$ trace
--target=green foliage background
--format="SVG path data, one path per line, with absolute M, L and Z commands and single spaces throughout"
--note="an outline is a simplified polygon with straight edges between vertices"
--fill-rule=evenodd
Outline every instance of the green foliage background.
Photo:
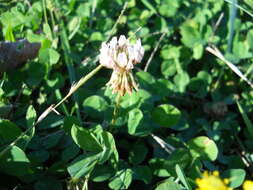
M 38 57 L 19 68 L 4 73 L 0 82 L 0 189 L 33 189 L 37 190 L 52 189 L 105 189 L 141 189 L 171 190 L 196 189 L 195 180 L 205 170 L 220 170 L 221 176 L 231 179 L 230 187 L 239 188 L 245 179 L 252 177 L 253 126 L 251 122 L 253 95 L 251 87 L 237 76 L 226 64 L 205 50 L 206 46 L 216 45 L 227 59 L 238 68 L 252 81 L 253 19 L 249 13 L 253 12 L 253 0 L 235 1 L 236 5 L 231 5 L 232 1 L 216 0 L 130 0 L 122 17 L 117 21 L 126 1 L 120 0 L 72 0 L 62 1 L 58 0 L 6 1 L 0 0 L 0 41 L 13 41 L 24 38 L 32 42 L 40 42 L 42 46 Z M 101 43 L 111 37 L 111 33 L 118 36 L 122 34 L 141 39 L 145 49 L 145 55 L 143 60 L 134 71 L 140 90 L 121 98 L 117 114 L 113 119 L 116 95 L 104 86 L 109 79 L 111 70 L 103 69 L 91 79 L 56 110 L 62 114 L 50 113 L 39 125 L 34 126 L 35 121 L 49 106 L 58 102 L 67 94 L 72 84 L 96 67 Z M 146 65 L 153 52 L 155 53 L 148 68 Z M 116 29 L 112 30 L 116 20 L 118 23 Z M 115 118 L 115 124 L 110 122 Z M 28 133 L 22 134 L 28 129 Z

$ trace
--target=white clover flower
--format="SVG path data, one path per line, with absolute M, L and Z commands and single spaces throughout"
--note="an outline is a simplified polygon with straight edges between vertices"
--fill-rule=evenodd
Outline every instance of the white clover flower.
M 106 84 L 113 89 L 113 92 L 119 92 L 123 96 L 126 92 L 131 93 L 133 89 L 137 90 L 138 89 L 131 71 L 134 67 L 134 65 L 140 63 L 144 55 L 144 49 L 141 44 L 141 40 L 139 39 L 132 45 L 127 38 L 123 35 L 121 35 L 118 40 L 117 37 L 113 37 L 109 43 L 103 42 L 101 47 L 99 56 L 100 64 L 110 69 L 114 69 L 110 81 Z

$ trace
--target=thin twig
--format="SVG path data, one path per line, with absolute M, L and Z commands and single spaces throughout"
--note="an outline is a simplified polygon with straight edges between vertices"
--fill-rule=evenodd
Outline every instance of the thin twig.
M 122 9 L 120 14 L 112 28 L 112 30 L 110 32 L 109 37 L 108 35 L 107 41 L 110 39 L 113 34 L 114 31 L 118 25 L 120 20 L 127 8 L 128 4 L 128 2 L 125 2 L 125 3 Z
M 214 34 L 220 24 L 224 16 L 224 13 L 222 12 L 219 17 L 217 21 L 214 26 L 213 31 Z
M 163 32 L 163 33 L 160 38 L 158 42 L 157 42 L 155 47 L 148 60 L 145 66 L 144 71 L 147 72 L 149 66 L 156 52 L 157 51 L 160 44 L 164 37 L 165 37 L 166 33 L 167 32 Z
M 155 32 L 149 33 L 144 36 L 147 37 L 151 37 L 157 35 L 163 34 L 165 32 L 161 31 L 157 31 Z
M 52 108 L 55 109 L 61 104 L 69 97 L 80 87 L 95 74 L 104 66 L 100 65 L 98 66 L 88 74 L 80 79 L 78 82 L 73 85 L 72 86 L 69 91 L 67 95 L 56 105 Z

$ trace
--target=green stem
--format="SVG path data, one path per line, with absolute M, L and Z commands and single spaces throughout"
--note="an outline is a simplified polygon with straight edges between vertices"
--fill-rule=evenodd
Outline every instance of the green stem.
M 116 101 L 116 105 L 115 103 L 113 114 L 113 118 L 111 122 L 111 128 L 110 126 L 109 131 L 112 131 L 114 125 L 116 121 L 116 118 L 118 114 L 118 112 L 120 105 L 120 99 L 121 95 L 119 94 L 117 94 Z
M 46 9 L 46 4 L 45 0 L 42 1 L 43 5 L 43 9 L 45 22 L 48 24 L 48 21 Z

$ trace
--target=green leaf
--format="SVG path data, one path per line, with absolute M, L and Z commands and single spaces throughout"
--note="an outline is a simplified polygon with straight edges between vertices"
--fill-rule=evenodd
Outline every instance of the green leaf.
M 46 64 L 38 62 L 31 62 L 29 65 L 29 67 L 27 71 L 28 76 L 26 80 L 26 81 L 28 85 L 33 87 L 37 87 L 44 77 L 47 71 Z
M 237 188 L 237 187 L 241 186 L 245 178 L 246 174 L 245 170 L 241 169 L 230 169 L 225 171 L 224 171 L 221 176 L 223 178 L 225 178 L 229 180 L 229 187 L 233 188 Z
M 18 128 L 15 124 L 8 120 L 0 119 L 0 142 L 3 143 L 7 143 L 7 142 L 15 140 L 19 135 L 21 135 L 22 132 L 20 128 Z M 4 142 L 1 142 L 2 141 Z
M 174 82 L 176 85 L 178 89 L 178 91 L 182 93 L 185 92 L 186 87 L 190 81 L 190 79 L 188 73 L 184 72 L 180 72 L 182 73 L 179 73 L 176 75 L 175 76 L 173 80 L 174 80 Z
M 182 37 L 181 40 L 184 45 L 190 48 L 193 48 L 195 45 L 196 44 L 201 42 L 201 35 L 199 31 L 198 30 L 198 24 L 193 20 L 187 20 L 185 23 L 180 26 L 180 32 Z
M 89 151 L 98 152 L 102 151 L 103 150 L 101 146 L 98 142 L 95 136 L 89 131 L 88 130 L 78 126 L 74 124 L 71 129 L 71 135 L 74 141 L 77 145 L 85 150 Z
M 28 108 L 26 115 L 26 120 L 28 128 L 29 127 L 33 126 L 36 120 L 37 115 L 35 110 L 33 106 L 31 104 Z
M 46 36 L 49 40 L 53 40 L 52 30 L 51 29 L 48 23 L 44 23 L 43 26 L 43 31 Z
M 248 43 L 251 50 L 253 49 L 253 30 L 252 29 L 248 31 L 247 36 L 247 43 Z
M 77 9 L 77 11 L 76 11 L 78 16 L 85 17 L 90 17 L 91 11 L 90 7 L 91 9 L 91 4 L 89 3 L 82 3 L 82 5 L 81 3 Z
M 109 184 L 109 187 L 114 190 L 128 189 L 128 188 L 132 181 L 132 177 L 133 173 L 131 169 L 124 169 L 119 171 L 118 171 L 114 177 L 112 179 Z
M 46 49 L 41 49 L 39 53 L 39 58 L 42 63 L 49 63 L 51 65 L 56 64 L 58 61 L 60 57 L 60 54 L 55 50 L 51 48 L 44 48 Z
M 217 158 L 218 154 L 218 149 L 214 141 L 210 139 L 209 138 L 204 136 L 200 136 L 190 140 L 187 144 L 188 144 L 190 151 L 193 157 L 195 158 L 199 157 L 204 160 L 209 160 L 213 161 Z
M 74 124 L 78 126 L 81 126 L 81 124 L 79 120 L 77 120 L 79 119 L 73 116 L 67 116 L 69 117 L 65 117 L 64 120 L 63 128 L 65 132 L 69 135 L 71 135 L 71 131 L 72 127 Z
M 180 185 L 176 183 L 170 178 L 164 182 L 160 183 L 156 188 L 155 190 L 183 190 L 183 189 Z
M 92 181 L 97 182 L 102 182 L 108 180 L 111 176 L 112 178 L 113 172 L 114 174 L 114 169 L 111 167 L 107 165 L 103 165 L 103 167 L 102 167 L 99 165 L 97 165 L 92 172 L 90 178 L 91 176 Z
M 28 154 L 28 156 L 32 163 L 42 163 L 48 160 L 50 156 L 49 152 L 45 150 L 39 149 L 38 151 L 34 151 Z
M 167 60 L 163 62 L 162 61 L 161 70 L 162 74 L 166 77 L 173 76 L 176 72 L 177 71 L 176 68 L 174 61 L 175 60 L 169 59 L 171 60 Z
M 180 45 L 179 47 L 176 46 L 167 45 L 163 46 L 163 47 L 161 51 L 161 57 L 164 59 L 168 60 L 172 60 L 179 59 L 180 57 L 180 52 L 181 54 L 180 49 L 181 49 Z
M 154 77 L 149 73 L 148 72 L 140 71 L 141 72 L 137 72 L 136 75 L 138 79 L 138 81 L 143 88 L 152 89 L 152 87 L 155 83 L 156 81 Z
M 104 113 L 108 108 L 109 107 L 107 102 L 102 97 L 95 95 L 94 95 L 85 99 L 84 103 L 83 101 L 84 110 L 90 117 L 95 118 L 100 118 L 104 116 Z
M 130 135 L 131 133 L 131 135 L 135 134 L 136 131 L 138 126 L 139 126 L 143 118 L 143 114 L 142 114 L 141 110 L 138 109 L 138 108 L 134 108 L 136 109 L 132 109 L 129 113 L 128 122 L 128 131 Z
M 134 175 L 134 179 L 140 180 L 144 182 L 145 184 L 149 184 L 151 182 L 152 178 L 152 173 L 151 169 L 147 166 L 138 166 L 133 169 Z
M 154 172 L 154 175 L 161 177 L 176 176 L 175 167 L 176 164 L 178 164 L 183 168 L 187 168 L 190 164 L 191 163 L 193 158 L 192 157 L 190 154 L 189 150 L 183 148 L 179 148 L 173 152 L 172 153 L 169 157 L 165 159 L 161 158 L 154 158 L 149 161 L 151 168 Z
M 61 156 L 61 160 L 65 161 L 66 162 L 67 162 L 77 156 L 77 155 L 80 151 L 80 149 L 74 142 L 72 143 L 70 144 L 72 145 L 68 145 L 62 152 Z
M 181 117 L 181 112 L 175 107 L 171 105 L 167 104 L 163 104 L 155 108 L 152 113 L 152 118 L 159 124 L 164 127 L 170 127 L 176 125 Z
M 101 34 L 103 33 L 97 32 L 93 32 L 91 36 L 90 37 L 90 41 L 103 41 L 104 39 L 103 35 Z
M 32 173 L 31 169 L 30 168 L 30 162 L 25 153 L 20 148 L 16 146 L 12 146 L 0 159 L 0 171 L 13 176 L 22 176 L 27 175 Z
M 163 16 L 168 17 L 172 17 L 176 15 L 174 14 L 176 14 L 179 7 L 179 5 L 178 0 L 174 0 L 172 1 L 164 1 L 159 7 L 159 13 Z
M 63 135 L 63 132 L 62 134 L 60 130 L 60 133 L 56 133 L 49 136 L 47 136 L 46 141 L 43 141 L 42 143 L 43 147 L 45 147 L 47 149 L 53 148 L 54 147 L 58 144 L 60 140 Z
M 196 44 L 193 49 L 193 58 L 197 60 L 198 60 L 202 57 L 204 50 L 204 49 L 203 45 L 199 43 L 200 44 Z
M 98 161 L 98 155 L 96 154 L 84 154 L 86 155 L 81 155 L 74 160 L 67 168 L 68 171 L 72 178 L 72 179 L 74 182 L 83 177 L 91 173 L 94 167 Z
M 14 107 L 10 104 L 5 104 L 1 102 L 0 103 L 0 118 L 6 118 L 12 109 Z M 1 98 L 1 94 L 4 93 L 0 87 L 0 100 Z
M 141 164 L 139 163 L 143 162 L 148 152 L 148 150 L 146 146 L 144 145 L 146 144 L 141 143 L 137 143 L 135 144 L 134 144 L 132 148 L 129 151 L 129 161 L 134 165 Z
M 180 165 L 177 164 L 175 168 L 176 170 L 177 175 L 180 180 L 184 185 L 187 189 L 188 190 L 192 190 L 192 189 L 187 180 L 183 171 L 180 166 Z
M 114 139 L 112 134 L 108 132 L 104 131 L 103 131 L 100 137 L 101 145 L 103 150 L 102 151 L 100 154 L 100 158 L 99 163 L 101 164 L 105 162 L 110 158 L 113 153 L 116 153 L 117 155 L 117 151 Z
M 46 190 L 51 189 L 58 190 L 62 190 L 63 188 L 61 183 L 60 180 L 56 180 L 55 178 L 51 177 L 43 177 L 38 179 L 40 180 L 38 181 L 34 184 L 34 190 Z

